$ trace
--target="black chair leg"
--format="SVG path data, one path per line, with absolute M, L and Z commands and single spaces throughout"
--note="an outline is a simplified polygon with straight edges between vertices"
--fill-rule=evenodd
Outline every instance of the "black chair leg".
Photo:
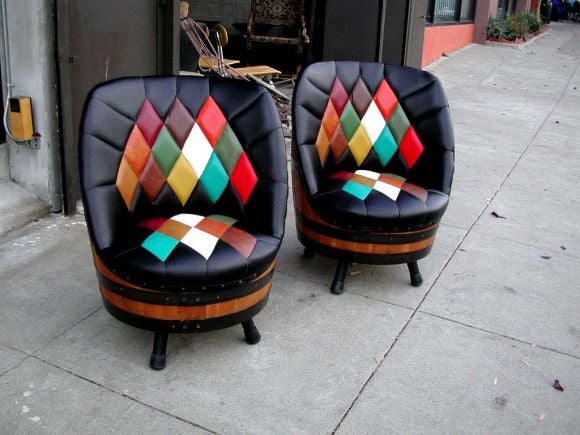
M 153 348 L 150 360 L 150 367 L 154 370 L 161 370 L 165 368 L 166 362 L 166 353 L 168 337 L 168 333 L 162 332 L 156 332 L 154 337 L 154 341 Z
M 313 258 L 315 255 L 315 251 L 308 247 L 305 247 L 304 250 L 303 254 L 305 258 Z
M 418 264 L 416 261 L 414 262 L 407 263 L 407 265 L 409 270 L 411 281 L 411 285 L 417 287 L 421 285 L 423 281 L 419 268 Z
M 257 343 L 261 340 L 261 336 L 254 323 L 252 319 L 242 322 L 242 326 L 244 331 L 245 337 L 247 343 L 252 345 Z
M 331 292 L 335 294 L 341 294 L 344 289 L 344 283 L 350 266 L 350 262 L 343 260 L 338 260 L 337 266 L 334 278 L 331 287 Z

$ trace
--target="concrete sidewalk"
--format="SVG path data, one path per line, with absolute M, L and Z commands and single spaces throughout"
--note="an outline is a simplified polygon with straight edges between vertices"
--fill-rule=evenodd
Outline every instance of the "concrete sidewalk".
M 580 25 L 553 23 L 551 32 L 523 48 L 472 45 L 429 68 L 442 79 L 452 107 L 456 136 L 456 172 L 451 202 L 431 255 L 420 262 L 425 282 L 420 288 L 411 287 L 405 266 L 355 266 L 341 297 L 329 293 L 335 263 L 322 257 L 305 259 L 296 237 L 292 204 L 270 301 L 255 321 L 263 337 L 260 345 L 247 346 L 240 327 L 203 334 L 170 336 L 167 369 L 153 373 L 147 365 L 153 334 L 121 324 L 102 308 L 82 217 L 48 217 L 0 239 L 0 433 L 284 433 L 571 433 L 580 433 L 580 151 Z M 563 393 L 551 387 L 556 378 L 564 388 Z

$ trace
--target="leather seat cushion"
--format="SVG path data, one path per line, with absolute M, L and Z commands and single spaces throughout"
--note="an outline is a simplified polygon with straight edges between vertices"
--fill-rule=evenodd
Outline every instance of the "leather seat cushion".
M 364 170 L 358 170 L 354 172 L 343 171 L 331 173 L 321 184 L 321 190 L 311 199 L 313 207 L 319 215 L 329 222 L 340 227 L 365 231 L 384 231 L 410 229 L 432 225 L 439 221 L 447 207 L 449 198 L 447 194 L 431 189 L 425 189 L 406 180 L 398 175 Z
M 118 241 L 98 255 L 119 276 L 134 284 L 150 288 L 159 287 L 176 286 L 175 291 L 184 291 L 193 286 L 209 286 L 217 284 L 225 284 L 249 278 L 263 271 L 274 260 L 281 241 L 265 234 L 254 234 L 243 228 L 240 222 L 227 216 L 219 215 L 202 216 L 194 214 L 182 213 L 169 218 L 165 217 L 149 218 L 140 222 L 130 234 L 123 234 L 123 241 Z

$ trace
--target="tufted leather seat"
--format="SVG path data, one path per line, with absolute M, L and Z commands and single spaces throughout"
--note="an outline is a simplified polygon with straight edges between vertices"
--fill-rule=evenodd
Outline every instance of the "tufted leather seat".
M 248 342 L 255 343 L 260 338 L 251 318 L 264 307 L 268 297 L 277 253 L 283 236 L 287 194 L 286 158 L 280 123 L 274 103 L 265 89 L 258 85 L 219 78 L 182 77 L 121 78 L 99 85 L 88 95 L 81 128 L 80 153 L 81 184 L 87 222 L 102 295 L 106 308 L 116 317 L 129 324 L 157 332 L 150 366 L 157 369 L 164 368 L 167 333 L 204 331 L 242 323 Z
M 422 282 L 416 261 L 430 252 L 440 220 L 447 206 L 452 182 L 454 162 L 454 141 L 447 101 L 438 80 L 430 73 L 407 67 L 359 62 L 321 62 L 310 66 L 304 70 L 295 89 L 293 112 L 293 187 L 298 234 L 307 255 L 319 252 L 339 260 L 332 289 L 336 294 L 342 291 L 349 264 L 353 261 L 382 264 L 408 263 L 413 286 Z

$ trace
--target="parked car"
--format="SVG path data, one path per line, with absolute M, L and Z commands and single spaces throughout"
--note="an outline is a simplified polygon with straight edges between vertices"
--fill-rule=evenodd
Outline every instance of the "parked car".
M 552 0 L 542 0 L 540 4 L 540 19 L 541 17 L 543 23 L 549 23 L 550 21 L 552 6 Z
M 550 15 L 551 21 L 557 21 L 561 20 L 566 19 L 565 4 L 563 0 L 552 0 L 551 17 Z

